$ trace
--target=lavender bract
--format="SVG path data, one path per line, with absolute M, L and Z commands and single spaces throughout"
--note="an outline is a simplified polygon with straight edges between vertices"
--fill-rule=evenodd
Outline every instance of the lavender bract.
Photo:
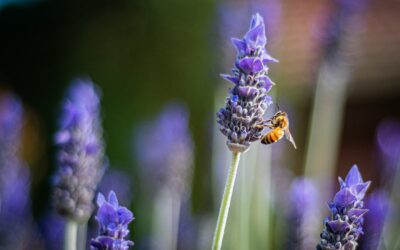
M 96 218 L 99 224 L 99 231 L 98 235 L 96 239 L 92 239 L 91 244 L 91 250 L 127 250 L 131 246 L 133 246 L 133 242 L 129 240 L 124 239 L 129 233 L 128 225 L 134 218 L 132 212 L 125 207 L 119 206 L 118 200 L 114 191 L 110 191 L 107 201 L 103 194 L 99 193 L 97 199 L 97 204 L 99 208 L 97 213 Z
M 320 250 L 332 250 L 336 249 L 343 250 L 355 250 L 358 244 L 357 241 L 361 233 L 363 233 L 362 226 L 364 220 L 363 215 L 369 210 L 363 208 L 364 205 L 362 201 L 371 182 L 370 181 L 364 182 L 357 166 L 354 165 L 344 180 L 339 177 L 340 189 L 336 194 L 333 201 L 329 205 L 331 215 L 324 220 L 325 227 L 320 236 L 321 240 L 317 248 Z
M 100 101 L 99 94 L 95 85 L 89 80 L 75 80 L 69 90 L 63 105 L 63 113 L 60 122 L 60 127 L 55 139 L 56 143 L 59 148 L 58 158 L 59 170 L 55 179 L 54 196 L 55 207 L 59 213 L 77 221 L 87 221 L 93 210 L 93 206 L 92 201 L 94 197 L 96 188 L 101 178 L 104 171 L 104 147 L 102 139 L 102 130 L 100 122 Z
M 274 84 L 268 76 L 268 68 L 265 63 L 274 62 L 278 62 L 266 52 L 265 46 L 267 41 L 265 34 L 265 30 L 263 18 L 259 14 L 255 14 L 252 18 L 249 30 L 242 39 L 232 38 L 232 42 L 237 51 L 237 58 L 231 75 L 222 75 L 222 77 L 235 85 L 229 92 L 229 95 L 226 100 L 226 106 L 217 113 L 220 130 L 227 138 L 227 144 L 230 150 L 234 152 L 243 152 L 247 150 L 251 142 L 261 139 L 261 129 L 255 126 L 263 121 L 263 116 L 267 108 L 272 102 L 271 97 L 267 94 Z

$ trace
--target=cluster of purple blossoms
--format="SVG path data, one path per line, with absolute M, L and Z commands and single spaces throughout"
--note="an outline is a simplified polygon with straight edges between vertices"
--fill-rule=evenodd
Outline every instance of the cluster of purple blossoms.
M 267 40 L 265 33 L 265 28 L 263 19 L 259 14 L 255 14 L 252 18 L 249 30 L 242 39 L 232 38 L 232 42 L 237 51 L 237 57 L 231 75 L 222 75 L 223 78 L 233 83 L 234 87 L 229 90 L 229 95 L 226 100 L 226 106 L 217 113 L 220 130 L 228 139 L 227 144 L 230 150 L 234 152 L 243 152 L 247 150 L 251 142 L 259 140 L 261 136 L 262 129 L 256 126 L 263 122 L 263 116 L 267 108 L 272 102 L 271 97 L 267 94 L 274 84 L 268 76 L 268 68 L 265 63 L 278 62 L 268 54 L 265 48 Z
M 118 200 L 114 191 L 110 191 L 107 200 L 103 194 L 99 192 L 97 199 L 97 204 L 99 208 L 96 217 L 99 225 L 99 229 L 98 236 L 91 241 L 91 250 L 127 250 L 131 246 L 133 246 L 133 242 L 128 240 L 124 239 L 129 233 L 128 224 L 134 219 L 133 214 L 130 210 L 125 207 L 119 206 Z
M 94 198 L 96 188 L 103 174 L 105 165 L 104 146 L 102 139 L 102 130 L 100 122 L 100 103 L 99 92 L 94 84 L 89 80 L 84 80 L 80 79 L 75 81 L 70 88 L 63 106 L 63 115 L 60 121 L 60 128 L 56 136 L 55 141 L 59 148 L 58 158 L 59 170 L 55 180 L 54 197 L 55 207 L 59 213 L 77 221 L 87 221 L 93 210 L 93 206 L 92 202 Z
M 190 190 L 189 183 L 192 173 L 190 168 L 193 162 L 193 150 L 194 146 L 189 128 L 188 112 L 184 106 L 176 103 L 172 103 L 167 105 L 158 117 L 153 121 L 142 124 L 135 132 L 135 150 L 142 173 L 144 179 L 148 180 L 151 185 L 158 185 L 161 187 L 167 187 L 174 191 L 174 193 L 180 194 L 184 194 L 186 190 Z
M 364 182 L 357 166 L 355 164 L 349 172 L 344 181 L 339 176 L 340 191 L 336 193 L 333 201 L 329 205 L 331 216 L 327 217 L 324 221 L 325 228 L 320 235 L 321 239 L 317 249 L 322 250 L 332 250 L 336 249 L 341 250 L 355 250 L 358 244 L 357 241 L 361 233 L 363 233 L 362 226 L 364 220 L 363 215 L 369 210 L 363 208 L 363 199 L 367 190 L 370 185 L 371 181 Z

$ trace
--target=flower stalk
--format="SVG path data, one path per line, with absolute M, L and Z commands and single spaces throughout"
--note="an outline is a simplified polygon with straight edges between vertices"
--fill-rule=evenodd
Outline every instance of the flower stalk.
M 237 173 L 241 152 L 232 152 L 232 160 L 227 180 L 225 187 L 223 196 L 219 212 L 217 223 L 213 240 L 212 249 L 217 250 L 221 249 L 224 233 L 228 216 L 234 185 Z
M 227 219 L 240 157 L 241 153 L 245 152 L 249 149 L 251 142 L 257 141 L 261 139 L 262 135 L 264 116 L 265 111 L 272 102 L 272 98 L 268 94 L 274 84 L 268 75 L 268 68 L 267 63 L 278 61 L 268 54 L 265 47 L 267 40 L 265 33 L 265 27 L 263 18 L 257 12 L 252 18 L 249 29 L 242 39 L 234 38 L 231 40 L 237 52 L 236 60 L 230 74 L 224 74 L 220 76 L 234 85 L 229 91 L 224 107 L 217 113 L 219 129 L 227 138 L 227 145 L 233 156 L 221 204 L 213 242 L 212 249 L 221 249 L 223 237 Z
M 76 221 L 72 220 L 69 219 L 66 224 L 65 233 L 64 246 L 64 250 L 76 250 L 77 248 L 77 240 L 78 224 Z

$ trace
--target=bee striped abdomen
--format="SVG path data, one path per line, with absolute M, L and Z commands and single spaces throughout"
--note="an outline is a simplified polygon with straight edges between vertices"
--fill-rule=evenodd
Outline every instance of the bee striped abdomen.
M 283 130 L 279 128 L 275 128 L 269 132 L 264 136 L 262 137 L 261 142 L 261 143 L 266 144 L 270 144 L 275 142 L 281 139 L 284 135 L 284 134 Z

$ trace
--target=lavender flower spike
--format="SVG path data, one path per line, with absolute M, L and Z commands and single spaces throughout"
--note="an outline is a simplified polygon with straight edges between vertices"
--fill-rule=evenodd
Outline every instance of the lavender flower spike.
M 104 171 L 104 147 L 102 139 L 102 130 L 100 122 L 100 111 L 99 107 L 100 101 L 99 94 L 95 85 L 89 80 L 77 80 L 73 83 L 68 92 L 67 97 L 63 105 L 63 115 L 60 121 L 60 127 L 55 139 L 56 143 L 59 148 L 58 158 L 59 170 L 55 179 L 54 196 L 55 207 L 60 214 L 66 216 L 75 221 L 87 221 L 93 210 L 93 206 L 92 202 L 95 195 L 95 191 Z
M 232 38 L 232 42 L 237 51 L 237 58 L 231 75 L 223 75 L 221 76 L 235 85 L 229 92 L 229 95 L 226 100 L 226 106 L 217 113 L 220 130 L 227 138 L 227 145 L 232 152 L 243 152 L 247 150 L 251 142 L 259 140 L 261 136 L 261 129 L 255 126 L 263 121 L 263 116 L 268 106 L 272 103 L 271 97 L 267 94 L 274 84 L 268 76 L 268 68 L 265 63 L 274 62 L 278 62 L 266 52 L 265 46 L 267 41 L 265 34 L 265 30 L 263 18 L 257 12 L 252 18 L 249 30 L 242 39 Z
M 371 181 L 364 182 L 357 166 L 354 165 L 344 180 L 339 177 L 340 189 L 336 194 L 333 201 L 329 205 L 331 215 L 324 220 L 325 227 L 320 236 L 321 240 L 317 248 L 319 250 L 332 250 L 336 249 L 341 250 L 355 250 L 358 244 L 357 241 L 361 233 L 363 233 L 362 226 L 364 220 L 363 215 L 369 210 L 363 208 L 363 199 Z
M 108 197 L 107 201 L 103 194 L 99 193 L 97 199 L 97 203 L 99 208 L 97 213 L 96 218 L 99 224 L 99 233 L 96 239 L 92 239 L 91 244 L 91 250 L 127 250 L 131 246 L 133 246 L 133 242 L 128 240 L 123 239 L 129 234 L 128 224 L 134 219 L 132 212 L 125 207 L 119 206 L 118 200 L 114 191 L 110 191 Z

